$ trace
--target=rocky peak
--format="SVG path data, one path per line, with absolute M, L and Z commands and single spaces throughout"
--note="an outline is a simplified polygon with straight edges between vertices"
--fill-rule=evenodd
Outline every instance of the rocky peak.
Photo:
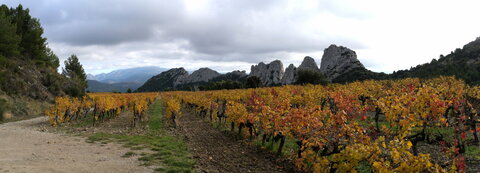
M 178 82 L 176 85 L 180 84 L 184 84 L 198 82 L 207 82 L 213 78 L 220 76 L 220 73 L 209 68 L 201 68 L 195 71 L 187 77 L 180 80 Z
M 314 59 L 308 56 L 306 56 L 299 67 L 297 68 L 300 69 L 308 69 L 316 71 L 319 71 L 319 69 Z
M 353 69 L 358 68 L 364 68 L 363 64 L 358 60 L 355 51 L 345 47 L 341 46 L 337 46 L 332 44 L 327 48 L 324 51 L 322 58 L 320 67 L 320 71 L 330 80 L 334 79 L 340 75 L 348 72 Z
M 178 68 L 173 68 L 169 70 L 163 72 L 158 75 L 157 75 L 151 78 L 154 79 L 155 79 L 161 76 L 179 77 L 188 76 L 188 72 L 182 67 Z
M 162 76 L 168 77 L 173 80 L 173 87 L 174 87 L 179 84 L 179 81 L 181 81 L 188 77 L 188 72 L 182 67 L 178 68 L 173 68 L 167 71 L 163 72 L 159 75 L 157 76 Z M 153 78 L 155 78 L 154 76 Z
M 279 84 L 281 83 L 281 80 L 284 74 L 283 64 L 280 60 L 276 60 L 274 61 L 273 61 L 268 64 L 266 64 L 262 62 L 257 65 L 252 65 L 251 68 L 250 76 L 256 76 L 260 78 L 264 86 L 269 86 Z
M 184 68 L 180 67 L 181 68 L 173 68 L 167 71 L 165 71 L 153 77 L 146 81 L 147 82 L 136 90 L 140 92 L 153 91 L 163 91 L 166 89 L 173 89 L 178 83 L 179 85 L 179 81 L 183 80 L 188 77 L 188 73 Z
M 281 81 L 282 84 L 285 85 L 294 83 L 296 80 L 296 72 L 297 68 L 292 64 L 290 64 L 285 70 L 284 76 L 283 77 Z

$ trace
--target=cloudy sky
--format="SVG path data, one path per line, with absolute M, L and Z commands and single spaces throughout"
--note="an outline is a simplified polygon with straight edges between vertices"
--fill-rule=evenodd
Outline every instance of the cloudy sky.
M 77 54 L 87 73 L 96 74 L 124 68 L 144 66 L 157 66 L 166 68 L 183 67 L 190 71 L 203 67 L 209 67 L 221 72 L 236 70 L 249 70 L 251 65 L 261 61 L 268 62 L 277 59 L 281 60 L 285 67 L 292 63 L 298 66 L 305 56 L 312 56 L 319 64 L 325 48 L 332 44 L 343 45 L 356 51 L 359 59 L 368 69 L 379 72 L 390 72 L 428 62 L 442 54 L 447 54 L 480 36 L 480 23 L 478 23 L 480 0 L 403 0 L 399 1 L 387 0 L 205 0 L 25 0 L 1 0 L 2 4 L 16 6 L 20 3 L 25 7 L 29 8 L 33 16 L 40 19 L 50 46 L 63 62 L 70 54 Z

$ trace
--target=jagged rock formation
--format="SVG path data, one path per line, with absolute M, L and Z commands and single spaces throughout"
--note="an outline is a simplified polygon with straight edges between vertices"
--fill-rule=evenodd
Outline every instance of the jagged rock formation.
M 357 68 L 365 68 L 361 62 L 357 58 L 356 52 L 348 48 L 341 46 L 331 45 L 325 49 L 321 62 L 320 70 L 330 81 L 341 75 L 350 71 Z
M 179 79 L 180 80 L 175 83 L 175 86 L 181 84 L 185 84 L 199 82 L 207 82 L 212 79 L 216 77 L 220 76 L 220 73 L 209 68 L 201 68 L 191 73 L 188 77 Z
M 296 80 L 297 75 L 296 72 L 297 68 L 292 64 L 290 64 L 285 70 L 284 76 L 283 77 L 281 81 L 282 84 L 285 85 L 291 84 L 295 82 Z
M 283 77 L 281 81 L 281 84 L 285 85 L 294 83 L 297 79 L 297 71 L 301 69 L 305 69 L 315 71 L 320 71 L 314 59 L 308 56 L 306 56 L 299 67 L 297 68 L 292 64 L 289 65 L 285 70 L 284 76 Z
M 319 69 L 314 59 L 308 56 L 306 56 L 299 67 L 297 68 L 300 69 L 307 69 L 315 71 L 319 71 Z
M 257 65 L 252 65 L 251 68 L 250 76 L 256 76 L 260 78 L 264 86 L 269 86 L 281 84 L 281 81 L 283 77 L 284 73 L 283 65 L 281 61 L 277 60 L 273 61 L 268 64 L 266 64 L 262 62 Z
M 154 76 L 145 82 L 145 84 L 138 88 L 136 91 L 141 92 L 161 91 L 170 90 L 174 89 L 176 85 L 180 83 L 180 81 L 184 80 L 188 77 L 188 73 L 185 69 L 181 67 L 182 68 L 174 68 L 167 71 L 163 72 L 158 75 Z
M 332 45 L 325 49 L 322 59 L 319 71 L 325 75 L 331 82 L 338 83 L 346 83 L 360 80 L 375 79 L 395 79 L 409 77 L 429 78 L 433 77 L 449 75 L 454 75 L 458 78 L 465 80 L 468 84 L 475 85 L 480 85 L 480 37 L 464 46 L 463 49 L 457 49 L 448 55 L 444 56 L 442 54 L 438 60 L 434 59 L 429 63 L 422 64 L 408 70 L 400 70 L 390 74 L 372 72 L 364 67 L 359 61 L 355 52 L 345 47 L 341 46 Z M 217 83 L 228 82 L 244 84 L 248 76 L 256 76 L 260 78 L 264 86 L 268 86 L 284 84 L 293 84 L 297 79 L 299 69 L 319 69 L 312 57 L 305 57 L 301 65 L 297 68 L 291 63 L 284 71 L 282 62 L 276 60 L 268 64 L 260 63 L 251 67 L 251 73 L 248 75 L 243 71 L 235 71 L 224 74 L 219 74 L 212 70 L 206 68 L 198 70 L 189 76 L 183 68 L 173 69 L 156 76 L 149 80 L 144 86 L 140 87 L 137 91 L 162 91 L 171 89 L 180 90 L 191 90 Z M 14 87 L 5 87 L 9 89 Z M 185 83 L 187 81 L 192 83 Z

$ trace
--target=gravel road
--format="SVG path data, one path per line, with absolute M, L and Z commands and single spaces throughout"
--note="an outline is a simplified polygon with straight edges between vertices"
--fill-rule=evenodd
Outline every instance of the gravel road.
M 138 165 L 142 164 L 135 157 L 126 158 L 120 157 L 130 150 L 114 143 L 103 144 L 87 143 L 84 137 L 76 137 L 71 135 L 47 132 L 44 127 L 47 121 L 47 117 L 39 117 L 33 119 L 15 122 L 0 124 L 0 173 L 33 172 L 47 172 L 51 173 L 58 172 L 107 172 L 117 173 L 126 172 L 153 172 L 150 168 Z

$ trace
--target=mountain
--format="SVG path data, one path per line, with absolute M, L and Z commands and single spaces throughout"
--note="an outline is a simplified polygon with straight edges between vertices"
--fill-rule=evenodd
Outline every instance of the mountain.
M 198 81 L 194 82 L 185 82 L 176 86 L 175 89 L 178 90 L 212 90 L 228 88 L 229 89 L 234 89 L 241 88 L 243 87 L 243 83 L 245 83 L 246 79 L 248 76 L 245 71 L 240 71 L 236 70 L 236 71 L 229 72 L 225 74 L 221 74 L 215 75 L 217 77 L 210 78 L 207 80 Z M 190 75 L 189 75 L 188 79 L 193 77 L 195 72 Z M 216 71 L 213 72 L 217 73 Z
M 297 68 L 292 64 L 290 64 L 285 70 L 284 76 L 283 76 L 281 81 L 282 85 L 286 85 L 291 84 L 295 82 L 297 77 Z
M 442 75 L 447 76 L 453 75 L 464 80 L 468 83 L 474 85 L 480 84 L 480 37 L 469 43 L 461 49 L 457 49 L 446 56 L 441 55 L 438 60 L 434 59 L 429 63 L 423 64 L 410 69 L 397 71 L 391 74 L 379 73 L 366 69 L 362 63 L 357 58 L 356 52 L 344 46 L 331 45 L 324 50 L 319 69 L 313 57 L 306 56 L 298 68 L 291 64 L 284 70 L 282 62 L 278 60 L 273 61 L 267 64 L 260 62 L 259 64 L 251 66 L 251 73 L 247 75 L 244 71 L 236 71 L 225 74 L 221 74 L 205 67 L 193 72 L 190 76 L 183 68 L 168 70 L 171 71 L 181 71 L 174 74 L 167 73 L 163 73 L 151 79 L 137 90 L 140 91 L 190 90 L 231 89 L 245 87 L 247 77 L 255 76 L 259 78 L 263 86 L 271 86 L 291 84 L 297 80 L 299 75 L 299 70 L 308 70 L 317 71 L 323 74 L 329 80 L 334 83 L 344 83 L 372 79 L 376 80 L 406 78 L 407 77 L 430 78 L 437 77 Z
M 268 64 L 261 62 L 257 65 L 252 65 L 251 67 L 251 71 L 249 75 L 250 76 L 255 76 L 259 78 L 264 86 L 268 86 L 277 85 L 281 84 L 281 80 L 282 80 L 284 73 L 283 64 L 280 60 L 276 60 L 274 61 L 273 61 Z
M 331 81 L 339 76 L 348 72 L 354 69 L 366 69 L 363 65 L 357 58 L 356 52 L 346 47 L 341 46 L 337 46 L 333 44 L 326 48 L 322 57 L 320 68 L 320 71 Z
M 210 88 L 215 88 L 219 84 L 226 81 L 230 84 L 235 83 L 235 85 L 243 83 L 246 79 L 248 75 L 243 71 L 233 71 L 225 74 L 221 74 L 211 69 L 207 68 L 201 68 L 195 71 L 190 74 L 183 68 L 174 68 L 153 77 L 146 82 L 140 87 L 135 91 L 140 92 L 165 91 L 172 90 L 202 90 Z
M 293 83 L 297 81 L 297 77 L 298 70 L 310 70 L 315 72 L 319 72 L 320 70 L 317 65 L 315 61 L 312 57 L 306 56 L 298 68 L 291 64 L 285 69 L 285 72 L 281 80 L 281 84 L 284 85 L 292 84 Z
M 200 68 L 189 75 L 183 68 L 178 68 L 169 70 L 151 78 L 143 85 L 137 91 L 141 92 L 175 90 L 199 90 L 222 89 L 228 88 L 229 89 L 242 88 L 246 86 L 246 78 L 254 76 L 259 78 L 262 86 L 274 86 L 294 83 L 297 79 L 297 74 L 299 70 L 310 70 L 316 72 L 320 72 L 321 70 L 317 65 L 315 61 L 312 57 L 306 56 L 298 68 L 291 63 L 284 72 L 283 64 L 279 59 L 266 64 L 262 62 L 256 65 L 252 65 L 250 74 L 246 75 L 245 71 L 235 71 L 224 74 L 220 74 L 217 72 L 208 68 Z M 360 67 L 364 68 L 362 64 L 357 60 L 355 52 L 345 47 L 338 47 L 333 45 L 326 49 L 328 55 L 323 57 L 327 63 L 323 64 L 325 73 L 339 75 L 346 73 L 355 67 Z M 346 62 L 340 61 L 342 60 L 349 60 Z
M 160 91 L 166 91 L 175 89 L 176 85 L 178 85 L 179 81 L 183 80 L 188 77 L 188 73 L 185 69 L 181 67 L 182 68 L 174 68 L 167 71 L 165 71 L 149 79 L 140 87 L 135 91 L 139 92 L 143 92 Z
M 129 82 L 109 83 L 104 83 L 94 80 L 88 80 L 88 86 L 87 91 L 92 92 L 115 92 L 113 91 L 120 92 L 127 92 L 128 89 L 135 90 L 140 87 L 143 83 L 133 82 Z
M 128 82 L 143 83 L 153 76 L 167 70 L 167 69 L 162 68 L 154 66 L 148 66 L 144 67 L 140 67 L 124 69 L 117 70 L 107 73 L 103 73 L 96 75 L 87 74 L 87 79 L 91 80 L 95 80 L 104 83 L 109 83 Z
M 319 71 L 320 70 L 317 65 L 315 61 L 312 57 L 306 56 L 298 68 L 299 69 L 306 69 L 315 71 Z
M 212 79 L 216 77 L 220 76 L 220 73 L 209 68 L 201 68 L 193 72 L 191 73 L 193 74 L 187 75 L 189 76 L 178 81 L 177 85 L 184 84 L 200 82 L 207 82 Z

